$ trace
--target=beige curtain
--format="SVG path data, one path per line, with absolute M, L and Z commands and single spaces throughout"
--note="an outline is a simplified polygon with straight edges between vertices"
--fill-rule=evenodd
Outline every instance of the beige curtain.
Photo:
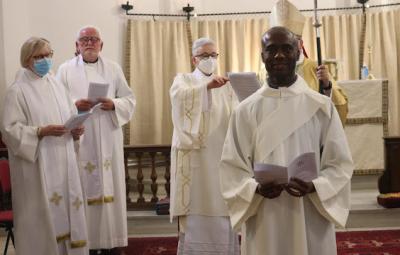
M 128 37 L 130 46 L 128 58 L 129 81 L 137 99 L 137 108 L 130 125 L 130 144 L 167 144 L 171 143 L 172 134 L 171 109 L 169 97 L 169 89 L 172 84 L 175 75 L 180 72 L 191 72 L 191 49 L 189 42 L 186 21 L 167 21 L 163 20 L 157 21 L 129 20 L 128 29 Z M 218 72 L 223 75 L 230 71 L 258 71 L 261 65 L 260 54 L 260 42 L 262 33 L 267 30 L 267 18 L 234 20 L 214 20 L 190 21 L 192 40 L 205 36 L 212 38 L 216 43 L 220 55 Z
M 192 22 L 192 34 L 194 40 L 201 37 L 208 37 L 212 39 L 216 42 L 217 48 L 220 55 L 218 63 L 219 65 L 218 72 L 222 75 L 226 75 L 226 72 L 250 71 L 257 72 L 261 65 L 261 60 L 260 56 L 261 52 L 261 45 L 260 43 L 262 34 L 268 29 L 268 23 L 266 18 L 248 19 L 218 20 L 207 20 Z
M 177 72 L 191 72 L 189 35 L 185 21 L 168 21 L 162 20 L 156 21 L 130 20 L 128 28 L 130 50 L 127 55 L 130 75 L 129 80 L 138 101 L 138 106 L 130 127 L 130 144 L 170 144 L 172 135 L 171 110 L 169 98 L 169 89 Z M 219 74 L 224 75 L 230 71 L 249 71 L 258 72 L 263 68 L 260 57 L 260 40 L 262 35 L 268 28 L 268 20 L 266 16 L 261 18 L 221 19 L 217 20 L 194 20 L 190 21 L 191 35 L 193 40 L 204 36 L 212 38 L 216 43 L 220 54 L 219 61 Z M 370 43 L 372 47 L 372 71 L 376 77 L 389 78 L 390 101 L 389 110 L 389 134 L 399 134 L 399 124 L 400 114 L 398 110 L 400 72 L 397 67 L 400 62 L 400 9 L 382 12 L 367 14 L 367 21 L 366 44 Z M 358 14 L 346 15 L 322 16 L 321 41 L 323 59 L 335 59 L 339 61 L 338 80 L 358 79 L 359 67 L 359 54 L 362 16 Z M 303 38 L 306 50 L 311 58 L 316 59 L 315 31 L 312 25 L 312 18 L 308 16 L 303 33 Z
M 128 29 L 128 33 L 130 42 L 129 61 L 129 81 L 137 100 L 137 108 L 131 121 L 130 132 L 130 144 L 170 144 L 172 131 L 171 111 L 169 95 L 169 89 L 173 81 L 175 75 L 179 72 L 190 72 L 190 55 L 188 38 L 185 23 L 185 21 L 165 21 L 129 20 Z
M 384 78 L 388 79 L 389 101 L 389 135 L 400 135 L 400 113 L 399 109 L 400 89 L 399 87 L 400 83 L 400 21 L 400 9 L 388 11 L 367 14 L 367 25 L 365 54 L 368 58 L 368 44 L 372 47 L 372 55 L 371 59 L 372 69 L 371 71 L 376 78 Z

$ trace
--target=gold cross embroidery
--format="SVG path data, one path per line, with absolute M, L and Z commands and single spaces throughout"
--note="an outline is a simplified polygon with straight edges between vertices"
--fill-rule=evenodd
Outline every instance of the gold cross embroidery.
M 51 199 L 49 200 L 52 202 L 57 206 L 58 206 L 61 199 L 62 199 L 62 195 L 61 197 L 58 193 L 54 192 Z
M 95 165 L 94 166 L 91 162 L 87 162 L 86 166 L 83 168 L 86 170 L 91 174 L 95 169 L 96 168 Z
M 80 210 L 79 209 L 82 204 L 82 202 L 78 196 L 74 202 L 73 201 L 73 206 L 77 207 L 76 208 L 76 210 Z
M 107 160 L 104 162 L 104 166 L 105 170 L 110 170 L 111 168 L 111 160 Z

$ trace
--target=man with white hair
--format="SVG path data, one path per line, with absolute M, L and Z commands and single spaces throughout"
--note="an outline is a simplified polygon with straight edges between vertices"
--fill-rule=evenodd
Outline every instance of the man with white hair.
M 344 124 L 348 113 L 347 97 L 342 90 L 330 76 L 327 67 L 324 65 L 317 66 L 316 62 L 308 58 L 308 57 L 304 48 L 302 37 L 303 28 L 305 23 L 305 16 L 291 3 L 287 0 L 278 0 L 271 11 L 270 18 L 270 27 L 278 26 L 282 26 L 287 28 L 298 37 L 300 44 L 300 52 L 301 52 L 298 62 L 297 60 L 296 72 L 308 83 L 309 87 L 316 91 L 319 91 L 319 81 L 322 80 L 322 93 L 331 98 L 339 114 L 342 123 Z
M 192 50 L 192 61 L 196 69 L 191 73 L 177 75 L 170 90 L 170 95 L 172 107 L 172 116 L 174 127 L 171 154 L 171 197 L 170 212 L 171 218 L 178 215 L 180 233 L 179 237 L 178 254 L 239 254 L 238 241 L 237 235 L 233 232 L 229 221 L 227 208 L 222 198 L 220 190 L 219 165 L 228 124 L 233 108 L 237 103 L 237 99 L 226 77 L 215 75 L 218 55 L 214 41 L 207 38 L 200 38 L 193 43 Z
M 104 254 L 122 254 L 120 247 L 127 246 L 127 220 L 125 175 L 122 126 L 130 121 L 136 104 L 134 96 L 119 65 L 99 55 L 103 45 L 98 28 L 87 26 L 79 30 L 76 42 L 76 49 L 79 55 L 61 65 L 58 71 L 57 77 L 68 89 L 79 112 L 89 111 L 96 104 L 102 105 L 93 110 L 93 114 L 85 123 L 86 132 L 81 141 L 79 152 L 79 164 L 87 203 L 87 217 L 89 237 L 89 246 L 92 254 L 102 254 L 98 249 L 112 249 L 103 253 Z M 88 99 L 89 83 L 97 83 L 108 84 L 108 90 L 107 97 L 98 98 L 96 102 Z

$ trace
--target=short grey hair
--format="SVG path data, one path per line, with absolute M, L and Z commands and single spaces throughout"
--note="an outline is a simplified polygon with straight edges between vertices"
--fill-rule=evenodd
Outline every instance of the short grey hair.
M 99 35 L 100 40 L 101 38 L 101 33 L 99 28 L 95 26 L 91 25 L 85 25 L 84 27 L 80 28 L 77 34 L 76 40 L 78 41 L 79 37 L 80 39 L 80 34 L 82 31 L 90 28 L 96 30 L 96 31 Z
M 195 56 L 196 56 L 201 47 L 203 47 L 205 45 L 211 44 L 215 46 L 215 42 L 209 38 L 203 37 L 194 41 L 192 47 L 192 55 Z
M 52 51 L 50 43 L 47 39 L 38 37 L 30 37 L 29 39 L 25 41 L 21 48 L 20 55 L 20 62 L 22 67 L 27 68 L 29 67 L 29 62 L 32 56 L 43 48 L 46 47 L 51 51 Z

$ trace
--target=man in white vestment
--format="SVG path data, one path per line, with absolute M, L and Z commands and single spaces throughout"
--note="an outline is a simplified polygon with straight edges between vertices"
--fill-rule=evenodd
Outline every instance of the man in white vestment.
M 98 254 L 100 249 L 112 249 L 110 254 L 121 254 L 123 249 L 117 248 L 127 246 L 127 222 L 126 193 L 122 126 L 130 121 L 134 110 L 136 101 L 119 65 L 99 55 L 103 45 L 100 35 L 99 30 L 91 26 L 86 26 L 79 31 L 76 46 L 79 55 L 61 65 L 56 76 L 67 88 L 78 110 L 82 112 L 91 110 L 95 104 L 101 103 L 101 107 L 95 107 L 91 116 L 85 123 L 85 133 L 81 140 L 79 152 L 79 163 L 87 204 L 87 215 L 89 238 L 89 244 L 92 254 Z M 99 83 L 109 85 L 107 97 L 98 98 L 96 102 L 88 99 L 89 83 Z
M 171 196 L 170 213 L 171 217 L 178 216 L 180 232 L 179 237 L 178 254 L 192 255 L 203 254 L 223 254 L 230 255 L 239 254 L 238 239 L 234 233 L 229 222 L 227 207 L 223 200 L 220 192 L 219 175 L 219 165 L 223 144 L 229 121 L 233 108 L 237 103 L 237 99 L 226 77 L 215 75 L 218 54 L 214 42 L 207 38 L 200 38 L 193 43 L 192 50 L 192 61 L 196 68 L 192 73 L 180 74 L 176 76 L 170 91 L 174 129 L 171 154 Z
M 9 158 L 12 190 L 12 199 L 15 241 L 15 255 L 35 254 L 39 255 L 85 255 L 89 254 L 87 242 L 87 231 L 82 188 L 73 140 L 77 140 L 83 132 L 83 127 L 78 126 L 68 129 L 63 125 L 72 115 L 76 114 L 76 109 L 64 86 L 57 81 L 50 72 L 53 52 L 48 41 L 43 38 L 32 37 L 25 42 L 21 49 L 21 64 L 23 68 L 19 71 L 13 84 L 7 88 L 6 94 L 3 104 L 2 118 L 0 126 L 4 141 L 7 145 Z
M 295 73 L 296 62 L 299 56 L 298 41 L 293 33 L 283 27 L 273 27 L 265 33 L 262 39 L 262 58 L 268 73 L 267 84 L 240 104 L 233 113 L 223 149 L 220 170 L 221 187 L 223 196 L 228 205 L 231 222 L 234 229 L 240 230 L 242 226 L 242 254 L 253 255 L 330 255 L 337 254 L 335 236 L 335 224 L 344 227 L 348 216 L 350 205 L 350 181 L 353 171 L 352 159 L 338 114 L 330 99 L 309 88 L 304 80 Z M 317 177 L 311 181 L 304 181 L 299 178 L 291 177 L 286 184 L 281 184 L 274 180 L 259 184 L 254 177 L 253 166 L 259 163 L 287 166 L 297 157 L 305 153 L 312 153 L 315 157 Z

